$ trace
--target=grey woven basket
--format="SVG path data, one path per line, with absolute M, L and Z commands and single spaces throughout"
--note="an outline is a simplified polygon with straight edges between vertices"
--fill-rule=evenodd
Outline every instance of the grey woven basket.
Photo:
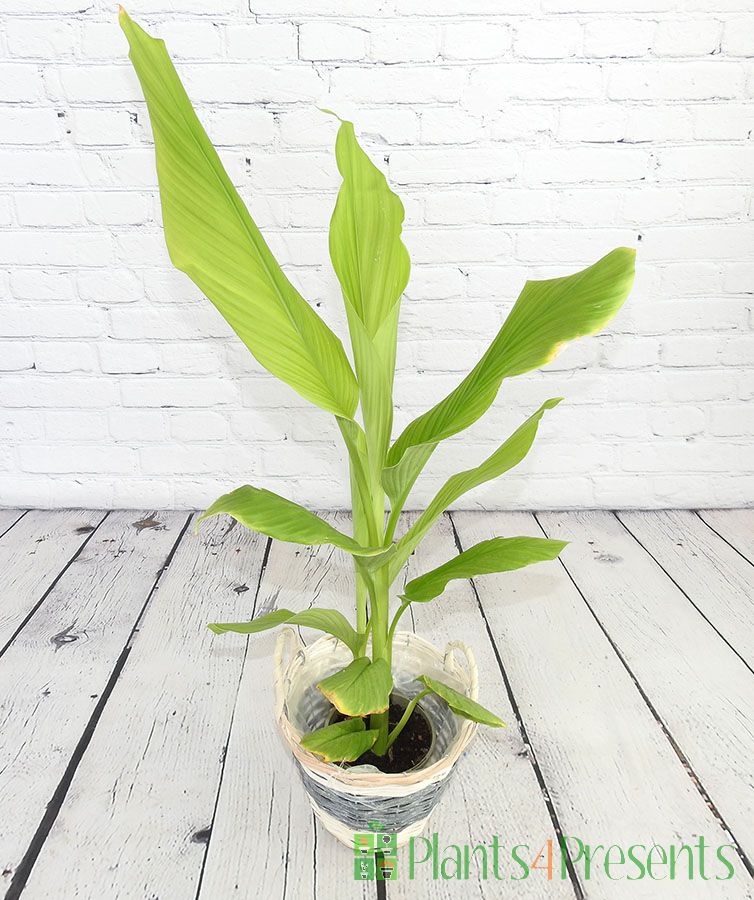
M 384 774 L 372 766 L 345 767 L 325 762 L 300 747 L 300 737 L 326 724 L 331 711 L 331 705 L 316 687 L 317 682 L 348 664 L 351 659 L 350 651 L 333 637 L 326 636 L 305 647 L 293 629 L 286 628 L 278 640 L 275 656 L 275 675 L 277 718 L 283 737 L 291 750 L 314 812 L 325 828 L 343 843 L 353 847 L 354 833 L 369 831 L 369 821 L 378 820 L 384 830 L 397 833 L 399 845 L 421 832 L 446 787 L 458 760 L 476 731 L 476 725 L 453 714 L 444 702 L 433 694 L 423 698 L 419 705 L 432 723 L 434 740 L 426 759 L 408 773 Z M 444 681 L 473 699 L 477 699 L 478 685 L 476 665 L 470 649 L 460 641 L 450 642 L 443 653 L 411 632 L 399 632 L 395 637 L 393 647 L 394 690 L 410 699 L 424 687 L 417 680 L 417 675 L 426 674 Z M 456 650 L 465 657 L 465 665 L 460 665 L 455 656 Z

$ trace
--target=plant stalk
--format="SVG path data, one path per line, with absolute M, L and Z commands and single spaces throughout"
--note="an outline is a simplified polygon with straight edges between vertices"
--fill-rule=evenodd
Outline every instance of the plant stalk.
M 386 746 L 386 752 L 391 747 L 403 730 L 421 699 L 431 693 L 427 688 L 418 694 L 408 703 L 404 712 L 401 718 L 389 735 Z
M 390 668 L 391 662 L 391 644 L 388 636 L 389 594 L 389 586 L 387 568 L 383 567 L 375 573 L 373 581 L 373 590 L 370 596 L 371 619 L 372 625 L 372 660 L 383 659 Z M 379 735 L 373 747 L 373 752 L 380 757 L 386 752 L 388 736 L 389 714 L 389 709 L 379 713 L 375 713 L 370 716 L 370 729 L 375 729 L 379 731 Z

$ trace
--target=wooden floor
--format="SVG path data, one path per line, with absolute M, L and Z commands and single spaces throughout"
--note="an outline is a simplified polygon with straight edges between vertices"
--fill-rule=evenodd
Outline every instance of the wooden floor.
M 352 578 L 349 561 L 338 551 L 276 543 L 215 519 L 195 535 L 188 512 L 0 511 L 0 882 L 7 898 L 178 900 L 376 897 L 403 898 L 500 897 L 523 898 L 754 898 L 754 510 L 694 512 L 455 513 L 445 518 L 409 563 L 412 576 L 493 535 L 544 534 L 572 541 L 560 561 L 452 585 L 441 599 L 417 607 L 402 621 L 439 645 L 458 637 L 474 646 L 480 671 L 481 700 L 510 723 L 506 730 L 480 732 L 432 820 L 441 855 L 450 844 L 528 845 L 527 861 L 563 835 L 593 845 L 692 845 L 702 836 L 710 847 L 706 877 L 654 880 L 607 876 L 597 850 L 590 873 L 578 858 L 548 879 L 545 854 L 528 878 L 514 881 L 509 848 L 501 864 L 502 881 L 472 864 L 468 880 L 433 880 L 430 864 L 417 864 L 414 881 L 404 851 L 397 882 L 355 882 L 352 855 L 317 826 L 272 721 L 271 635 L 213 637 L 204 623 L 245 619 L 278 606 L 299 609 L 315 603 L 350 611 Z M 734 876 L 723 881 L 714 850 L 724 844 Z

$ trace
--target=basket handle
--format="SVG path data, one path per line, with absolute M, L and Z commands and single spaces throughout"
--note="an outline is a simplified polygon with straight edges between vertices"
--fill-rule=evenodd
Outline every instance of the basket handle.
M 276 716 L 279 720 L 283 713 L 287 691 L 287 686 L 285 682 L 285 674 L 291 662 L 299 653 L 303 653 L 304 645 L 297 631 L 290 627 L 284 627 L 280 633 L 276 642 L 274 654 L 274 687 Z
M 276 642 L 274 654 L 274 675 L 276 682 L 282 682 L 284 672 L 295 655 L 304 649 L 304 645 L 297 631 L 290 627 L 285 627 L 281 631 Z
M 474 655 L 470 647 L 462 641 L 450 641 L 446 646 L 444 657 L 444 666 L 447 671 L 464 681 L 468 681 L 469 687 L 468 695 L 472 700 L 476 700 L 478 696 L 478 671 Z M 454 655 L 455 651 L 459 651 L 463 655 L 466 673 Z

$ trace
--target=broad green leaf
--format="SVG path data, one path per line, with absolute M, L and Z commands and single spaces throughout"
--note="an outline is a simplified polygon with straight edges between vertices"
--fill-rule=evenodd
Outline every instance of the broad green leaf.
M 390 562 L 390 575 L 393 579 L 440 514 L 461 496 L 476 487 L 502 474 L 520 463 L 528 452 L 535 438 L 540 420 L 546 411 L 556 406 L 563 398 L 554 398 L 547 401 L 508 438 L 495 452 L 477 467 L 457 473 L 449 478 L 414 524 L 395 546 L 395 552 Z M 380 553 L 369 562 L 372 566 L 376 565 L 384 556 Z
M 316 686 L 338 710 L 348 716 L 362 716 L 372 713 L 388 710 L 390 694 L 392 689 L 392 678 L 389 665 L 384 659 L 379 658 L 372 662 L 364 656 L 356 659 L 345 668 L 319 682 Z
M 426 675 L 421 675 L 418 680 L 427 688 L 445 700 L 453 712 L 462 717 L 492 727 L 505 727 L 505 723 L 497 716 L 478 703 L 440 681 L 433 679 Z
M 336 139 L 336 161 L 343 180 L 331 221 L 329 241 L 331 258 L 345 298 L 364 325 L 369 336 L 374 337 L 399 299 L 407 284 L 410 268 L 408 253 L 401 240 L 404 209 L 400 199 L 391 191 L 383 174 L 373 164 L 356 139 L 352 122 L 342 121 Z
M 441 595 L 450 580 L 473 578 L 480 575 L 512 571 L 537 562 L 555 559 L 568 542 L 531 537 L 517 537 L 505 538 L 497 537 L 475 545 L 438 567 L 408 582 L 401 597 L 407 602 L 427 602 Z
M 410 268 L 408 253 L 401 239 L 404 210 L 401 201 L 390 189 L 384 176 L 358 144 L 352 122 L 342 121 L 338 133 L 335 150 L 338 169 L 343 179 L 330 225 L 329 246 L 333 266 L 340 283 L 345 303 L 361 398 L 373 484 L 379 486 L 381 470 L 388 450 L 392 427 L 392 396 L 400 297 L 407 284 Z
M 228 514 L 246 527 L 281 541 L 313 545 L 330 544 L 357 555 L 367 555 L 370 551 L 359 546 L 354 539 L 335 529 L 320 517 L 301 506 L 270 491 L 245 485 L 218 498 L 197 520 L 197 527 L 204 519 L 221 514 Z
M 247 622 L 237 623 L 214 623 L 207 626 L 216 634 L 231 632 L 246 634 L 257 633 L 274 628 L 282 624 L 296 625 L 312 628 L 332 635 L 342 642 L 356 655 L 359 651 L 363 638 L 357 633 L 342 613 L 329 609 L 312 608 L 296 613 L 287 609 L 280 609 Z
M 352 418 L 358 401 L 358 387 L 341 342 L 310 307 L 283 273 L 229 178 L 195 112 L 162 41 L 152 38 L 121 9 L 119 21 L 130 45 L 130 56 L 145 95 L 153 131 L 166 242 L 173 264 L 188 275 L 209 298 L 262 366 L 311 402 L 337 415 Z
M 354 761 L 373 746 L 379 734 L 378 730 L 366 730 L 363 720 L 359 718 L 345 720 L 319 729 L 302 737 L 300 743 L 303 748 L 323 758 L 325 762 L 348 761 Z
M 635 250 L 619 247 L 588 268 L 569 276 L 541 281 L 528 281 L 509 315 L 491 345 L 470 373 L 447 397 L 409 424 L 390 449 L 387 459 L 387 467 L 396 467 L 409 448 L 428 444 L 433 451 L 438 442 L 470 426 L 489 408 L 505 378 L 524 373 L 552 361 L 564 344 L 578 337 L 596 333 L 615 315 L 627 297 L 633 283 Z M 407 474 L 415 480 L 417 474 L 410 466 Z
M 408 447 L 400 459 L 395 465 L 384 468 L 382 472 L 382 485 L 390 501 L 392 510 L 402 509 L 413 485 L 436 447 L 436 444 L 426 443 Z

